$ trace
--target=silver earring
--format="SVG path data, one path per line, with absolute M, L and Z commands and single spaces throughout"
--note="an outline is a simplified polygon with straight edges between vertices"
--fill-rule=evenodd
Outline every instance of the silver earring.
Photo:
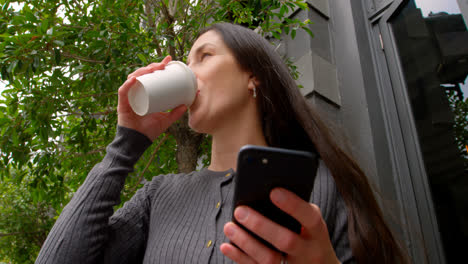
M 256 98 L 256 88 L 254 85 L 253 94 L 253 98 Z

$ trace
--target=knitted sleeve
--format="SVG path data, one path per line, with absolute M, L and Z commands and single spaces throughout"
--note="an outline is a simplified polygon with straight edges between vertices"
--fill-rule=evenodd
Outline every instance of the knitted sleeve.
M 103 252 L 107 252 L 106 248 L 110 248 L 110 241 L 113 241 L 112 248 L 116 248 L 117 240 L 132 240 L 139 236 L 144 237 L 145 220 L 144 213 L 147 209 L 144 200 L 144 188 L 133 198 L 126 211 L 110 218 L 113 213 L 113 206 L 120 204 L 120 194 L 124 184 L 126 176 L 133 171 L 133 167 L 145 150 L 151 145 L 151 141 L 145 136 L 136 131 L 122 127 L 118 127 L 116 137 L 108 147 L 104 159 L 91 170 L 83 184 L 76 192 L 71 200 L 65 207 L 51 230 L 36 259 L 36 263 L 94 263 L 101 262 Z M 120 234 L 117 237 L 114 231 L 117 226 L 124 226 L 128 223 L 133 226 L 124 230 L 127 234 Z M 134 246 L 126 250 L 133 250 L 142 246 Z M 132 220 L 137 217 L 141 219 L 138 221 Z M 121 241 L 125 244 L 129 242 Z
M 158 176 L 138 190 L 135 195 L 111 216 L 109 220 L 108 235 L 108 240 L 102 251 L 103 257 L 102 263 L 116 264 L 119 263 L 142 263 L 145 253 L 149 230 L 151 205 L 152 195 L 159 189 L 160 183 L 163 176 Z

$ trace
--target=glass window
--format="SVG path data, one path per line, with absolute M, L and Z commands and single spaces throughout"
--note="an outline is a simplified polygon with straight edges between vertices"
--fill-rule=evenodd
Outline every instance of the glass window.
M 426 170 L 446 256 L 448 263 L 454 263 L 463 259 L 468 242 L 468 86 L 468 34 L 466 25 L 468 21 L 468 0 L 410 0 L 397 14 L 391 22 L 406 83 L 407 93 L 410 99 Z

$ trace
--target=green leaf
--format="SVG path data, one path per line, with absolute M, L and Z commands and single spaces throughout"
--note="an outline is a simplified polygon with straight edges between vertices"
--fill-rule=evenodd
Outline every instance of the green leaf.
M 59 49 L 55 48 L 54 49 L 54 56 L 56 65 L 60 65 L 61 58 L 61 54 Z
M 38 21 L 37 17 L 30 11 L 25 11 L 24 14 L 27 20 L 28 20 L 33 23 Z
M 310 30 L 308 26 L 305 26 L 301 28 L 306 31 L 310 36 L 311 37 L 313 38 L 314 36 L 313 32 Z
M 41 29 L 41 33 L 46 33 L 49 26 L 49 21 L 46 19 L 42 21 L 40 29 Z
M 281 39 L 281 37 L 279 33 L 275 31 L 270 32 L 272 33 L 273 37 L 279 40 Z
M 9 79 L 9 72 L 7 70 L 7 66 L 5 65 L 3 65 L 1 69 L 1 77 L 4 81 L 5 80 Z
M 16 17 L 15 15 L 11 21 L 11 25 L 12 24 L 16 26 L 19 26 L 23 24 L 25 21 L 25 17 L 21 15 L 16 15 Z
M 16 68 L 17 64 L 18 64 L 18 60 L 16 60 L 12 62 L 7 68 L 7 73 L 13 73 L 15 68 Z
M 294 27 L 291 32 L 291 38 L 294 39 L 296 35 L 296 30 Z
M 143 64 L 147 65 L 148 63 L 146 57 L 142 54 L 138 53 L 140 54 L 137 54 L 137 56 L 143 63 Z
M 284 15 L 288 10 L 288 9 L 287 5 L 283 5 L 285 4 L 281 5 L 280 12 L 281 13 L 279 13 L 282 18 Z
M 308 6 L 307 3 L 303 2 L 296 2 L 296 5 L 303 10 L 308 10 Z

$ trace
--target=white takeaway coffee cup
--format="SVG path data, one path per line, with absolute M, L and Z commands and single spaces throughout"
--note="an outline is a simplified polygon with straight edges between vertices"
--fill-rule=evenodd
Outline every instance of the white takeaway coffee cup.
M 164 70 L 158 70 L 154 72 L 137 77 L 135 84 L 129 89 L 128 97 L 130 105 L 135 113 L 141 116 L 151 113 L 160 112 L 175 108 L 180 105 L 184 104 L 188 107 L 192 104 L 196 96 L 197 87 L 197 83 L 195 75 L 187 65 L 179 61 L 171 61 L 166 66 Z

